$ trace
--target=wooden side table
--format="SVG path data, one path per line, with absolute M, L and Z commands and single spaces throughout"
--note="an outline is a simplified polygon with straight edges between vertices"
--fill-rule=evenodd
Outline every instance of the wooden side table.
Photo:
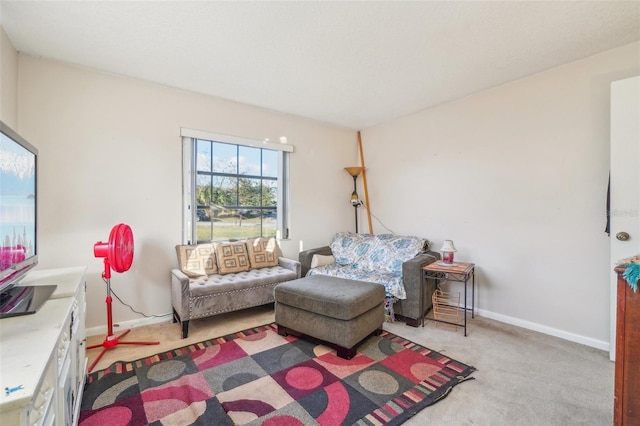
M 475 294 L 475 263 L 455 262 L 451 266 L 444 265 L 441 261 L 437 261 L 423 267 L 423 278 L 421 282 L 423 286 L 426 279 L 436 279 L 436 288 L 439 288 L 441 282 L 447 281 L 454 282 L 460 282 L 464 283 L 464 293 L 463 324 L 455 323 L 434 318 L 425 318 L 433 321 L 440 322 L 463 327 L 465 338 L 467 335 L 467 311 L 471 311 L 472 318 L 474 318 Z M 471 279 L 472 289 L 472 303 L 470 309 L 467 305 L 467 284 Z M 425 316 L 422 317 L 422 326 L 424 326 Z M 424 311 L 421 305 L 421 312 L 425 312 Z

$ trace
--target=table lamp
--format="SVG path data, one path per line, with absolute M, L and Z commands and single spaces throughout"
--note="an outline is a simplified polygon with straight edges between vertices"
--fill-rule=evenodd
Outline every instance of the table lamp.
M 453 265 L 454 261 L 454 253 L 457 251 L 454 245 L 452 240 L 445 240 L 443 245 L 440 250 L 442 257 L 442 264 L 448 266 Z

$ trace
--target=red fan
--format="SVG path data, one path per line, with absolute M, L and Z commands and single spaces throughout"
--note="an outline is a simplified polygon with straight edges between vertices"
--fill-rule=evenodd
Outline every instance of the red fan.
M 102 344 L 90 346 L 86 349 L 91 349 L 102 347 L 103 349 L 99 356 L 93 361 L 88 370 L 90 373 L 107 350 L 120 344 L 155 345 L 160 342 L 122 342 L 118 339 L 123 337 L 132 330 L 128 330 L 117 336 L 113 335 L 112 307 L 111 286 L 110 288 L 111 269 L 119 273 L 126 272 L 131 266 L 133 259 L 134 250 L 133 245 L 133 234 L 130 227 L 125 224 L 118 224 L 111 230 L 108 242 L 97 242 L 94 246 L 94 256 L 98 258 L 104 258 L 104 271 L 102 276 L 107 285 L 107 294 L 106 301 L 107 307 L 108 333 Z

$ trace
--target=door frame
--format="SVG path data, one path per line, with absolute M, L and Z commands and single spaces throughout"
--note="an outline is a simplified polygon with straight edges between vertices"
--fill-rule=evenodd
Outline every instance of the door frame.
M 610 337 L 609 355 L 611 360 L 615 361 L 617 298 L 617 274 L 612 270 L 618 260 L 640 253 L 640 76 L 611 82 L 610 155 L 610 205 L 609 209 L 610 251 Z M 629 241 L 621 241 L 616 238 L 616 234 L 622 231 L 627 232 L 630 236 Z

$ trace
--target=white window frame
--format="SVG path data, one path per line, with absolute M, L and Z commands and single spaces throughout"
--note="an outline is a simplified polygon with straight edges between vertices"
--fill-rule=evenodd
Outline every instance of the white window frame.
M 278 152 L 278 183 L 277 206 L 277 218 L 276 239 L 285 240 L 289 238 L 289 154 L 294 152 L 294 146 L 284 143 L 274 143 L 267 140 L 259 140 L 190 129 L 181 128 L 182 146 L 183 188 L 182 207 L 183 225 L 182 236 L 183 244 L 195 244 L 197 240 L 197 230 L 194 224 L 195 215 L 194 198 L 194 189 L 196 185 L 196 177 L 195 162 L 196 154 L 195 143 L 197 139 L 272 150 Z

